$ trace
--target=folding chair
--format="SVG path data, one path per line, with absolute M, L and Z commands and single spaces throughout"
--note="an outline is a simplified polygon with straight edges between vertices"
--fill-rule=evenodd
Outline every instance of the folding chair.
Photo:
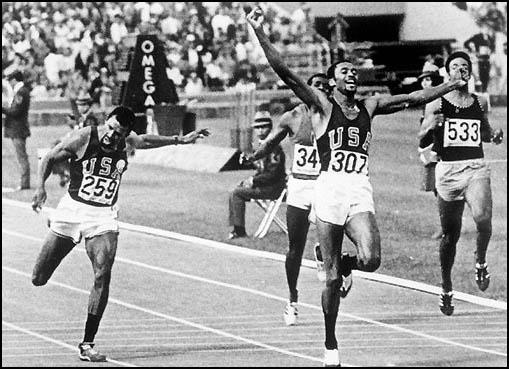
M 278 198 L 274 200 L 258 199 L 252 199 L 253 203 L 254 202 L 263 209 L 265 213 L 263 218 L 259 225 L 257 230 L 254 235 L 254 237 L 259 238 L 263 238 L 267 233 L 272 223 L 274 222 L 288 235 L 288 231 L 286 225 L 281 219 L 277 217 L 277 211 L 279 210 L 281 203 L 285 200 L 287 192 L 286 187 L 281 193 Z

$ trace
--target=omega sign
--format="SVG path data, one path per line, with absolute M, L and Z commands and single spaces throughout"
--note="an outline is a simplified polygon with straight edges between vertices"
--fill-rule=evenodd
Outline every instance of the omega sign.
M 155 105 L 154 99 L 152 98 L 152 94 L 155 92 L 156 88 L 153 81 L 153 68 L 155 65 L 154 58 L 152 54 L 154 50 L 154 43 L 149 40 L 144 40 L 141 45 L 141 49 L 143 53 L 142 61 L 141 63 L 143 70 L 144 80 L 145 80 L 142 86 L 143 91 L 147 94 L 147 96 L 144 102 L 144 106 L 147 107 Z

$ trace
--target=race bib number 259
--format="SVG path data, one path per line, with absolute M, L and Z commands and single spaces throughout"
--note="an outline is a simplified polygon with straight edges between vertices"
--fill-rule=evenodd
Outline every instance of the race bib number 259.
M 447 119 L 444 123 L 444 147 L 475 147 L 479 146 L 481 141 L 480 124 L 481 124 L 480 120 L 470 119 L 459 119 L 456 118 L 452 119 Z
M 106 205 L 111 205 L 119 186 L 119 181 L 116 179 L 106 178 L 98 176 L 92 175 L 85 175 L 83 179 L 78 193 L 79 197 L 85 200 L 94 202 Z
M 341 150 L 333 150 L 331 153 L 331 157 L 329 165 L 329 171 L 337 172 L 341 172 L 349 174 L 354 173 L 359 174 L 368 175 L 368 156 L 360 153 Z

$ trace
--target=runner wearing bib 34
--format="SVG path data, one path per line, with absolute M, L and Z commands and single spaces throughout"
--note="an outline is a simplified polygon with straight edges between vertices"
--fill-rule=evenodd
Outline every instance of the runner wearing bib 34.
M 295 325 L 297 321 L 298 311 L 297 307 L 298 297 L 297 283 L 310 223 L 310 216 L 314 195 L 314 186 L 320 172 L 321 166 L 310 118 L 310 110 L 305 104 L 301 104 L 290 111 L 284 113 L 276 126 L 268 137 L 252 155 L 245 155 L 246 160 L 251 161 L 260 159 L 272 151 L 287 135 L 293 145 L 293 158 L 291 172 L 287 186 L 287 210 L 286 214 L 289 243 L 289 249 L 286 255 L 285 267 L 289 293 L 289 300 L 285 307 L 283 316 L 286 325 Z M 327 76 L 321 72 L 313 75 L 306 82 L 329 95 L 330 89 Z M 350 286 L 342 286 L 344 296 L 348 291 Z M 319 246 L 315 244 L 315 248 L 319 250 Z M 319 269 L 319 277 L 323 274 Z
M 361 102 L 355 100 L 358 80 L 358 70 L 352 63 L 345 61 L 336 63 L 329 67 L 327 74 L 330 84 L 335 87 L 330 98 L 322 91 L 308 85 L 285 64 L 280 54 L 271 43 L 263 28 L 264 11 L 257 6 L 246 18 L 252 26 L 269 63 L 276 73 L 310 109 L 312 127 L 317 141 L 322 170 L 315 186 L 315 198 L 316 220 L 320 246 L 326 271 L 326 281 L 322 296 L 322 307 L 325 325 L 325 341 L 324 366 L 340 366 L 340 361 L 335 330 L 340 300 L 340 289 L 342 282 L 342 275 L 347 273 L 352 269 L 358 269 L 370 272 L 375 271 L 380 264 L 380 237 L 374 214 L 371 185 L 368 176 L 368 149 L 371 136 L 371 119 L 378 114 L 388 114 L 408 107 L 425 104 L 465 84 L 463 81 L 449 82 L 436 87 L 407 94 L 392 96 L 372 96 Z M 345 231 L 357 247 L 357 256 L 343 257 L 341 253 L 343 237 Z
M 492 130 L 488 120 L 488 104 L 485 99 L 470 93 L 467 87 L 452 92 L 427 105 L 421 133 L 432 130 L 434 135 L 433 151 L 437 153 L 439 160 L 436 169 L 436 187 L 438 194 L 438 204 L 443 235 L 440 242 L 440 257 L 442 277 L 442 292 L 440 296 L 440 310 L 446 315 L 450 315 L 454 312 L 451 273 L 456 251 L 456 245 L 460 236 L 465 201 L 469 205 L 477 230 L 475 261 L 475 279 L 481 292 L 488 288 L 490 277 L 487 269 L 486 256 L 488 245 L 491 235 L 492 201 L 490 179 L 490 170 L 484 159 L 483 142 L 502 143 L 503 130 Z M 454 52 L 447 60 L 446 67 L 451 79 L 468 81 L 471 73 L 471 61 L 465 52 Z

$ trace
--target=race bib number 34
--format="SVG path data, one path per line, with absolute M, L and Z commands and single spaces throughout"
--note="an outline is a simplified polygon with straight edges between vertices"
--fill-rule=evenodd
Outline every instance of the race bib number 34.
M 313 175 L 319 175 L 320 169 L 320 165 L 319 156 L 317 151 L 316 146 L 306 146 L 295 143 L 292 169 L 292 173 L 296 174 Z
M 119 186 L 118 187 L 119 182 L 117 179 L 113 179 L 92 175 L 85 175 L 83 179 L 80 187 L 78 192 L 78 196 L 83 199 L 89 201 L 98 203 L 106 205 L 111 205 Z
M 349 174 L 353 173 L 358 174 L 368 175 L 368 156 L 360 153 L 341 150 L 333 150 L 331 153 L 331 157 L 329 165 L 329 171 L 336 172 L 340 172 Z
M 453 119 L 449 119 L 444 122 L 444 147 L 477 147 L 481 144 L 480 120 L 468 119 L 459 119 L 455 118 Z

